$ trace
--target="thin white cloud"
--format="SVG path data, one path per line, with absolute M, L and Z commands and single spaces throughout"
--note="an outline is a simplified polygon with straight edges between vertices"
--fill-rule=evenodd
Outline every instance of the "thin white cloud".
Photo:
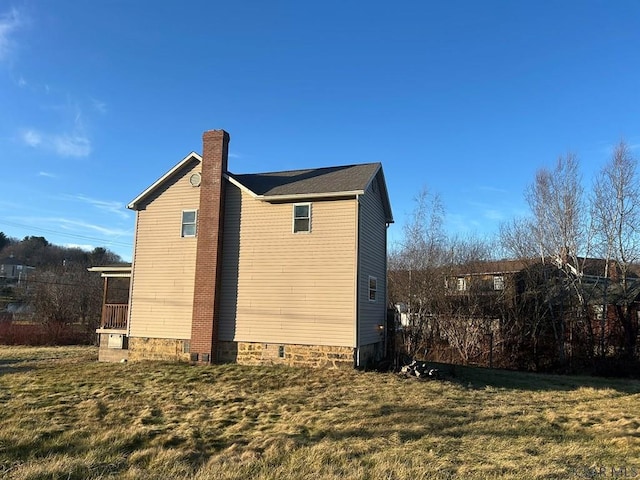
M 66 134 L 61 135 L 52 135 L 50 140 L 55 152 L 65 157 L 87 157 L 91 152 L 91 141 L 85 136 L 74 134 L 70 135 Z
M 508 193 L 507 189 L 497 187 L 489 186 L 480 186 L 479 185 L 478 190 L 485 192 L 496 193 Z
M 43 171 L 40 171 L 38 174 L 38 176 L 50 178 L 57 178 L 57 174 L 56 176 L 55 174 Z
M 6 12 L 0 15 L 0 61 L 7 60 L 15 44 L 13 37 L 14 34 L 23 23 L 21 15 L 17 9 L 13 8 Z
M 470 223 L 466 216 L 459 214 L 454 214 L 450 213 L 446 215 L 445 224 L 448 230 L 454 232 L 464 232 L 469 230 Z
M 46 221 L 51 224 L 57 224 L 56 226 L 61 229 L 69 231 L 76 231 L 80 230 L 85 232 L 89 231 L 93 232 L 97 232 L 103 235 L 120 237 L 119 236 L 129 235 L 131 230 L 123 230 L 125 229 L 107 227 L 78 220 L 76 220 L 60 217 L 57 218 L 39 219 L 41 221 Z M 31 220 L 36 220 L 32 218 Z
M 91 98 L 91 102 L 94 109 L 101 114 L 106 114 L 107 112 L 107 107 L 106 103 L 97 99 L 93 98 Z
M 487 209 L 489 210 L 485 210 L 483 216 L 488 219 L 494 221 L 500 221 L 504 219 L 505 218 L 504 213 L 494 209 Z
M 129 215 L 125 207 L 124 203 L 117 201 L 102 200 L 91 198 L 81 194 L 76 195 L 65 195 L 65 197 L 73 200 L 77 200 L 88 204 L 96 208 L 109 213 L 117 215 L 124 219 L 129 219 Z
M 91 142 L 89 138 L 81 133 L 63 134 L 54 134 L 44 133 L 32 128 L 23 131 L 21 135 L 22 141 L 28 146 L 34 148 L 39 148 L 53 152 L 62 157 L 87 157 L 91 152 Z
M 27 146 L 34 147 L 38 147 L 42 142 L 42 137 L 40 133 L 32 129 L 28 129 L 22 133 L 22 139 Z

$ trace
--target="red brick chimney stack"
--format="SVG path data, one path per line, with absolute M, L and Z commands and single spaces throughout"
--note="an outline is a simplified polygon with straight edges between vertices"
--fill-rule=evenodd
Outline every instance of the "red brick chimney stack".
M 224 203 L 225 185 L 223 177 L 227 170 L 229 134 L 223 130 L 210 130 L 203 133 L 203 149 L 201 167 L 200 201 L 198 213 L 196 263 L 190 351 L 193 360 L 206 363 L 211 363 L 217 361 L 217 341 L 221 261 L 222 257 L 222 233 L 224 221 Z

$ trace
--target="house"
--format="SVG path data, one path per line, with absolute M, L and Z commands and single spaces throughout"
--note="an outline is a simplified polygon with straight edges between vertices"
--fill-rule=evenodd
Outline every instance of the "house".
M 640 342 L 640 279 L 633 264 L 623 280 L 614 262 L 596 258 L 573 257 L 551 257 L 542 259 L 479 261 L 458 265 L 448 265 L 426 273 L 401 270 L 389 272 L 389 281 L 405 338 L 405 349 L 429 351 L 429 360 L 490 365 L 497 364 L 507 368 L 550 369 L 568 365 L 577 366 L 590 364 L 597 358 L 628 356 L 637 351 Z M 426 278 L 433 279 L 428 290 L 419 288 Z
M 384 351 L 386 312 L 386 255 L 387 227 L 393 220 L 382 167 L 379 163 L 253 174 L 234 174 L 227 170 L 229 135 L 223 129 L 203 133 L 203 154 L 190 153 L 127 205 L 136 212 L 133 263 L 128 272 L 98 267 L 104 279 L 130 275 L 130 290 L 125 323 L 112 307 L 105 307 L 100 330 L 101 360 L 167 359 L 205 363 L 220 362 L 322 366 L 364 366 L 380 358 Z
M 27 279 L 29 275 L 35 271 L 35 267 L 29 266 L 22 261 L 15 258 L 12 254 L 11 256 L 4 258 L 0 260 L 0 278 L 19 282 Z

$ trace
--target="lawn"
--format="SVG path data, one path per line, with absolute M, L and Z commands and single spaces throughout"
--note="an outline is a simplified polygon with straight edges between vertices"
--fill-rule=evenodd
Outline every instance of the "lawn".
M 97 364 L 94 347 L 0 347 L 0 478 L 27 479 L 298 479 L 520 479 L 616 478 L 640 476 L 640 382 L 530 374 L 456 367 L 441 381 L 423 382 L 375 372 L 297 369 L 284 367 L 200 366 L 166 363 Z

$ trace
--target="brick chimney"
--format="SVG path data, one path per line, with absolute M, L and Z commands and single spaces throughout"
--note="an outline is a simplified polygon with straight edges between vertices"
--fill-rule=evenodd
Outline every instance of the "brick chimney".
M 201 167 L 200 201 L 198 215 L 196 263 L 190 352 L 192 360 L 205 363 L 215 362 L 217 355 L 217 340 L 219 307 L 220 275 L 222 256 L 222 240 L 223 236 L 225 183 L 222 176 L 227 172 L 229 134 L 223 130 L 210 130 L 203 133 L 203 149 Z

